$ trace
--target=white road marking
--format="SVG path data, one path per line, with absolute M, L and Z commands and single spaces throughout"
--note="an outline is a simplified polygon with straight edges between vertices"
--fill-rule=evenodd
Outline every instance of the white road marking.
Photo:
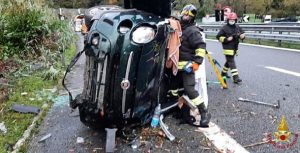
M 269 66 L 265 66 L 265 68 L 275 71 L 288 74 L 293 75 L 299 77 L 300 77 L 300 73 L 295 72 L 283 69 Z
M 296 52 L 300 52 L 300 50 L 298 49 L 293 49 L 285 48 L 277 47 L 262 45 L 253 44 L 245 43 L 239 43 L 242 45 L 248 46 L 252 46 L 264 48 L 274 49 L 278 50 L 282 50 Z M 207 40 L 216 42 L 220 42 L 218 40 L 208 39 Z
M 249 152 L 232 138 L 223 130 L 221 129 L 215 124 L 211 122 L 209 125 L 211 127 L 207 128 L 199 128 L 195 131 L 200 132 L 202 132 L 211 142 L 220 153 L 249 153 Z

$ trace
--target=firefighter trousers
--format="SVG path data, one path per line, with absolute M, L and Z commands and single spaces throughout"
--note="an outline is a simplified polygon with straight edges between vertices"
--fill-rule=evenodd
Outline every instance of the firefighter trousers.
M 203 102 L 200 97 L 198 92 L 195 88 L 195 76 L 194 72 L 190 73 L 188 73 L 184 71 L 178 71 L 178 72 L 175 78 L 172 82 L 171 90 L 175 91 L 174 90 L 174 89 L 177 90 L 182 88 L 182 87 L 184 88 L 184 92 L 191 100 L 195 106 L 199 105 L 199 104 L 203 103 Z
M 225 55 L 226 61 L 223 68 L 222 73 L 227 73 L 229 69 L 231 69 L 231 73 L 233 77 L 234 76 L 238 75 L 238 71 L 236 66 L 235 59 L 234 60 L 235 55 Z

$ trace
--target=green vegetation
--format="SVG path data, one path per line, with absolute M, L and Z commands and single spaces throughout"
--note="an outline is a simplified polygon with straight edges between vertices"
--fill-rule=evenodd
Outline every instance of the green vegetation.
M 60 47 L 66 42 L 70 42 L 72 38 L 70 30 L 67 22 L 60 21 L 53 11 L 53 10 L 48 8 L 47 6 L 42 0 L 38 1 L 24 1 L 4 0 L 0 2 L 0 37 L 1 35 L 0 44 L 0 59 L 7 59 L 11 57 L 16 56 L 22 58 L 35 58 L 44 55 L 49 49 L 53 52 L 66 49 Z
M 0 106 L 0 109 L 3 109 L 3 112 L 1 112 L 0 121 L 5 123 L 7 130 L 7 134 L 0 134 L 0 152 L 4 152 L 11 151 L 12 147 L 16 142 L 23 134 L 23 133 L 31 123 L 34 116 L 33 114 L 23 114 L 14 112 L 10 109 L 13 104 L 21 104 L 35 106 L 40 108 L 44 104 L 50 104 L 50 100 L 45 97 L 38 97 L 40 93 L 39 92 L 42 88 L 46 89 L 51 88 L 58 83 L 52 80 L 53 81 L 44 81 L 40 74 L 35 74 L 35 75 L 28 77 L 21 78 L 16 80 L 14 88 L 9 98 L 9 100 Z M 21 93 L 25 94 L 26 91 L 27 95 L 22 96 Z M 30 99 L 34 97 L 34 100 Z
M 277 18 L 291 16 L 299 16 L 300 14 L 300 5 L 299 0 L 254 0 L 256 1 L 250 0 L 201 0 L 203 5 L 200 6 L 198 0 L 174 0 L 178 2 L 178 4 L 175 9 L 180 11 L 183 7 L 183 6 L 190 3 L 195 4 L 198 8 L 199 6 L 200 17 L 202 17 L 204 13 L 205 14 L 214 14 L 214 11 L 217 3 L 221 5 L 221 7 L 228 6 L 230 6 L 233 10 L 235 12 L 240 16 L 244 14 L 248 14 L 265 15 L 272 15 L 272 18 Z
M 265 15 L 272 15 L 273 18 L 277 18 L 291 16 L 300 16 L 300 5 L 299 0 L 254 0 L 256 1 L 250 0 L 175 0 L 177 3 L 175 10 L 181 10 L 185 4 L 193 4 L 200 9 L 197 11 L 199 12 L 198 17 L 200 18 L 208 14 L 214 14 L 214 10 L 217 4 L 221 4 L 221 7 L 230 6 L 240 17 L 244 14 L 254 14 L 262 16 Z M 52 0 L 51 2 L 54 7 L 78 8 L 83 8 L 90 7 L 102 4 L 108 4 L 108 2 L 112 2 L 116 5 L 122 5 L 124 0 L 66 0 L 62 1 L 58 0 Z
M 56 8 L 60 7 L 67 8 L 83 8 L 90 7 L 98 5 L 102 2 L 102 4 L 104 0 L 62 0 L 64 1 L 60 0 L 52 0 L 51 3 L 52 6 Z
M 14 104 L 20 104 L 34 106 L 40 108 L 45 104 L 49 105 L 45 109 L 44 116 L 48 109 L 52 104 L 53 100 L 58 94 L 56 89 L 61 89 L 61 80 L 45 80 L 44 73 L 48 70 L 40 71 L 31 71 L 25 68 L 29 66 L 24 66 L 24 67 L 15 72 L 10 74 L 10 84 L 13 85 L 10 89 L 9 100 L 3 103 L 0 103 L 0 122 L 4 122 L 7 129 L 7 133 L 5 134 L 0 132 L 0 153 L 10 151 L 15 143 L 20 138 L 31 123 L 35 115 L 31 114 L 22 114 L 11 110 L 11 106 Z M 75 44 L 70 48 L 66 52 L 67 63 L 74 56 L 75 52 Z M 60 79 L 63 74 L 63 70 L 58 69 Z M 59 61 L 56 65 L 62 65 Z M 41 118 L 39 122 L 43 121 Z
M 7 129 L 7 133 L 0 132 L 0 153 L 11 151 L 17 140 L 20 138 L 31 123 L 35 115 L 31 114 L 21 114 L 10 109 L 13 104 L 20 104 L 34 106 L 41 108 L 45 104 L 51 107 L 53 99 L 57 94 L 57 92 L 61 87 L 61 80 L 64 70 L 64 60 L 67 64 L 75 54 L 75 45 L 72 45 L 76 37 L 70 26 L 70 21 L 63 21 L 59 20 L 57 15 L 53 9 L 48 8 L 44 0 L 33 0 L 29 1 L 1 0 L 0 4 L 0 84 L 0 123 L 3 123 Z M 8 100 L 1 101 L 1 97 L 3 93 L 8 96 Z M 42 108 L 45 109 L 44 116 L 46 113 L 48 108 Z M 48 89 L 59 89 L 57 90 L 50 90 Z

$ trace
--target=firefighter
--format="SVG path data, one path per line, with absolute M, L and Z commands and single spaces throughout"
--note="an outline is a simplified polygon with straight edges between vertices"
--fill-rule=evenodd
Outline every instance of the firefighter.
M 234 58 L 237 54 L 239 42 L 240 38 L 241 40 L 245 39 L 245 35 L 244 32 L 241 27 L 240 27 L 236 24 L 237 22 L 237 17 L 236 13 L 229 13 L 227 19 L 227 24 L 222 27 L 218 33 L 216 37 L 222 44 L 224 50 L 223 53 L 225 55 L 226 61 L 222 70 L 221 74 L 223 77 L 230 78 L 227 74 L 227 73 L 230 68 L 234 83 L 238 84 L 238 83 L 242 82 L 242 81 L 239 76 L 238 70 L 236 66 L 235 60 Z
M 195 71 L 198 70 L 199 65 L 202 64 L 204 58 L 206 53 L 206 44 L 203 40 L 202 36 L 200 32 L 200 28 L 196 26 L 195 22 L 195 18 L 197 13 L 197 8 L 193 5 L 189 4 L 184 7 L 181 13 L 180 19 L 180 23 L 182 27 L 181 45 L 179 49 L 179 59 L 178 68 L 179 70 L 177 76 L 176 75 L 177 81 L 174 83 L 179 83 L 178 86 L 179 88 L 182 87 L 184 88 L 184 92 L 189 98 L 192 101 L 193 105 L 197 107 L 199 111 L 201 116 L 200 125 L 202 127 L 207 127 L 210 120 L 211 116 L 208 112 L 208 110 L 204 103 L 205 102 L 201 99 L 197 90 L 195 90 Z M 196 119 L 191 116 L 188 116 L 192 118 L 186 122 L 193 124 Z

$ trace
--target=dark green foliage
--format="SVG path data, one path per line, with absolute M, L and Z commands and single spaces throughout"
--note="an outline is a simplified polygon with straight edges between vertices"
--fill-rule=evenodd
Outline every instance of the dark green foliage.
M 69 27 L 69 24 L 64 21 L 60 21 L 55 13 L 40 1 L 34 2 L 36 1 L 28 2 L 26 1 L 22 2 L 18 2 L 11 0 L 6 1 L 1 1 L 0 5 L 5 7 L 0 8 L 0 37 L 1 35 L 0 44 L 0 59 L 5 59 L 13 56 L 17 56 L 23 58 L 38 57 L 44 54 L 45 50 L 49 49 L 53 51 L 57 51 L 62 48 L 62 44 L 72 39 L 70 35 L 72 34 Z M 66 48 L 63 46 L 63 50 Z
M 103 3 L 104 0 L 62 0 L 64 1 L 60 0 L 52 0 L 52 3 L 55 8 L 85 8 L 95 6 L 100 4 Z

